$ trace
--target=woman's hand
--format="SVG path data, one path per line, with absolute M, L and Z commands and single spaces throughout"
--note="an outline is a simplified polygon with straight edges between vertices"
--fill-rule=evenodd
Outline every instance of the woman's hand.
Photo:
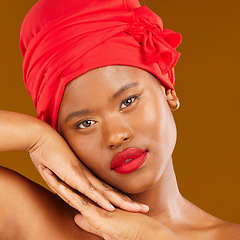
M 64 182 L 74 189 L 85 195 L 103 208 L 109 211 L 113 211 L 114 209 L 113 205 L 126 210 L 136 212 L 144 212 L 148 211 L 148 207 L 132 201 L 126 196 L 101 181 L 97 178 L 79 161 L 66 142 L 57 132 L 47 125 L 43 127 L 48 129 L 43 132 L 37 143 L 32 146 L 29 150 L 33 162 L 44 179 L 44 175 L 42 169 L 47 168 L 49 169 Z M 49 187 L 54 191 L 54 182 L 50 183 L 46 181 Z M 57 191 L 55 192 L 62 198 L 61 192 Z
M 111 188 L 111 187 L 97 179 L 79 160 L 74 154 L 63 138 L 47 124 L 33 117 L 18 113 L 3 111 L 0 110 L 0 151 L 6 151 L 25 150 L 29 152 L 33 162 L 43 178 L 44 178 L 43 169 L 46 168 L 50 169 L 58 178 L 74 189 L 82 193 L 108 211 L 114 211 L 112 204 L 128 211 L 139 212 L 146 212 L 148 208 L 137 203 L 133 203 L 129 198 Z M 46 181 L 51 189 L 55 190 L 54 186 L 57 182 L 50 182 Z M 63 198 L 61 192 L 56 191 L 59 196 Z
M 108 212 L 86 201 L 82 203 L 81 214 L 75 215 L 75 221 L 77 225 L 83 229 L 88 232 L 96 235 L 106 240 L 171 240 L 178 240 L 177 236 L 166 227 L 162 224 L 152 218 L 140 213 L 131 213 L 117 208 L 114 212 Z M 76 198 L 76 204 L 78 202 Z
M 117 209 L 113 212 L 109 212 L 97 206 L 84 196 L 78 193 L 76 193 L 67 186 L 60 181 L 48 170 L 43 170 L 44 177 L 49 184 L 54 185 L 54 191 L 58 192 L 62 195 L 66 202 L 81 213 L 75 216 L 75 221 L 77 225 L 83 229 L 88 232 L 96 235 L 106 240 L 150 240 L 154 239 L 161 240 L 178 240 L 177 236 L 165 226 L 152 218 L 140 213 L 132 213 Z

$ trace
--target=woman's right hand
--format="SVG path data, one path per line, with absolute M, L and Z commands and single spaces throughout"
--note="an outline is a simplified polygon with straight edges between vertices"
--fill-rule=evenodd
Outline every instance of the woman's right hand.
M 33 144 L 33 146 L 28 149 L 32 160 L 42 177 L 46 180 L 44 176 L 44 171 L 48 171 L 49 169 L 60 179 L 69 186 L 83 194 L 103 208 L 109 211 L 113 211 L 114 209 L 113 205 L 125 210 L 133 212 L 148 212 L 148 207 L 132 201 L 126 196 L 95 177 L 78 159 L 72 151 L 64 139 L 54 130 L 51 127 L 44 123 L 42 127 L 41 133 L 37 142 Z M 49 187 L 59 195 L 64 200 L 65 200 L 60 191 L 56 191 L 55 184 L 59 184 L 59 182 L 50 182 L 46 181 Z
M 54 183 L 54 189 L 61 192 L 61 193 L 69 204 L 80 212 L 74 218 L 76 224 L 81 228 L 87 232 L 94 234 L 106 240 L 150 240 L 154 239 L 163 240 L 179 240 L 176 234 L 166 226 L 153 218 L 141 213 L 135 213 L 124 211 L 120 209 L 116 209 L 112 212 L 109 212 L 97 206 L 91 201 L 81 194 L 76 194 L 74 191 L 57 179 L 55 175 L 50 172 L 45 172 L 45 177 L 49 183 Z
M 0 151 L 13 151 L 18 150 L 23 151 L 25 150 L 29 152 L 34 164 L 43 178 L 44 178 L 44 171 L 48 171 L 49 169 L 64 183 L 83 194 L 103 208 L 109 211 L 113 211 L 114 209 L 113 205 L 125 210 L 133 212 L 147 212 L 148 208 L 145 206 L 138 203 L 133 203 L 128 197 L 112 188 L 98 179 L 80 162 L 66 142 L 56 131 L 47 124 L 33 117 L 23 114 L 5 111 L 0 111 Z M 47 183 L 51 189 L 55 189 L 54 182 Z M 57 194 L 64 199 L 64 196 L 57 190 Z

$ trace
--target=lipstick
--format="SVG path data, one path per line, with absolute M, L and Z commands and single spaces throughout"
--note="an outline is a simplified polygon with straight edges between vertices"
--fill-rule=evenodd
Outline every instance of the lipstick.
M 146 149 L 136 148 L 128 148 L 123 151 L 116 154 L 113 158 L 110 165 L 111 170 L 112 170 L 120 174 L 127 174 L 132 172 L 136 170 L 143 165 L 146 160 L 148 151 Z

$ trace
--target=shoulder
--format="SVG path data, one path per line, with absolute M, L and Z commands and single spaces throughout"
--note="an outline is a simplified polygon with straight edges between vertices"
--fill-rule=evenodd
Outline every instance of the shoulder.
M 222 221 L 221 223 L 216 226 L 217 238 L 215 239 L 222 240 L 230 240 L 228 239 L 235 240 L 240 240 L 240 224 L 238 224 Z
M 17 173 L 4 167 L 0 167 L 0 233 L 1 236 L 6 236 L 6 239 L 31 239 L 38 240 L 42 239 L 49 240 L 56 239 L 63 240 L 67 239 L 76 240 L 74 239 L 83 240 L 98 240 L 99 238 L 87 233 L 81 229 L 75 224 L 73 219 L 76 211 L 69 206 L 56 195 L 37 184 Z

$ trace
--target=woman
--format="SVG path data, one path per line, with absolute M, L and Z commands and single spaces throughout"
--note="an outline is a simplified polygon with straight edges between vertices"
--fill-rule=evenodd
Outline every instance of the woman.
M 125 6 L 129 8 L 135 5 L 138 10 L 133 12 L 139 21 L 134 21 L 130 28 L 124 29 L 122 37 L 131 36 L 126 38 L 139 48 L 146 45 L 142 52 L 126 49 L 134 55 L 126 58 L 118 53 L 116 47 L 115 57 L 110 50 L 115 43 L 113 34 L 107 41 L 100 42 L 106 45 L 103 60 L 98 53 L 103 49 L 101 45 L 94 46 L 93 54 L 103 61 L 106 66 L 99 66 L 99 60 L 84 58 L 84 54 L 79 63 L 77 58 L 61 77 L 65 77 L 65 85 L 63 97 L 56 95 L 57 90 L 62 88 L 58 83 L 52 97 L 47 93 L 54 85 L 55 74 L 59 63 L 54 61 L 52 72 L 43 73 L 36 67 L 49 67 L 48 62 L 51 50 L 42 53 L 45 48 L 34 48 L 39 45 L 38 39 L 32 43 L 26 57 L 24 47 L 29 44 L 27 38 L 22 41 L 22 51 L 25 56 L 25 80 L 39 111 L 39 116 L 55 128 L 63 136 L 79 159 L 95 174 L 102 180 L 124 192 L 134 200 L 148 204 L 150 208 L 148 214 L 145 206 L 137 210 L 147 214 L 131 213 L 118 209 L 111 213 L 94 206 L 85 198 L 73 192 L 64 183 L 59 181 L 51 172 L 39 163 L 39 159 L 51 159 L 48 148 L 56 148 L 66 157 L 67 153 L 72 158 L 71 153 L 66 150 L 66 146 L 50 128 L 35 119 L 12 113 L 3 112 L 1 126 L 12 126 L 19 131 L 10 132 L 2 130 L 3 134 L 9 137 L 8 142 L 6 149 L 27 149 L 32 155 L 33 160 L 44 178 L 53 189 L 67 202 L 83 214 L 75 217 L 76 222 L 85 232 L 73 224 L 72 218 L 77 212 L 48 192 L 19 176 L 5 169 L 1 169 L 3 182 L 1 192 L 6 191 L 6 186 L 15 187 L 14 196 L 19 202 L 14 203 L 10 194 L 2 196 L 2 202 L 11 206 L 12 212 L 4 212 L 1 219 L 3 232 L 7 238 L 34 239 L 67 239 L 99 239 L 86 233 L 90 232 L 105 239 L 239 239 L 239 226 L 222 221 L 211 216 L 194 206 L 181 196 L 178 190 L 171 158 L 176 139 L 176 128 L 171 112 L 168 106 L 176 108 L 179 103 L 173 87 L 174 83 L 173 66 L 179 56 L 172 48 L 179 43 L 179 36 L 171 32 L 166 32 L 165 39 L 169 46 L 162 51 L 162 43 L 159 48 L 162 53 L 172 53 L 159 56 L 161 61 L 155 59 L 156 53 L 150 41 L 158 39 L 154 46 L 163 40 L 157 37 L 157 33 L 152 32 L 152 22 L 146 22 L 142 16 L 148 16 L 152 21 L 156 20 L 156 16 L 145 8 L 138 8 L 138 2 L 127 2 Z M 148 29 L 156 38 L 149 38 L 139 44 L 139 31 L 147 25 Z M 85 72 L 81 73 L 75 71 L 85 59 L 92 68 L 86 71 L 86 67 L 82 66 Z M 28 132 L 19 142 L 11 137 L 22 136 L 22 127 L 27 125 Z M 37 133 L 42 133 L 40 140 L 32 139 L 24 139 L 32 135 L 32 129 Z M 47 76 L 54 81 L 42 86 L 42 74 Z M 111 62 L 119 56 L 124 66 Z M 13 219 L 15 228 L 10 230 L 8 223 Z M 70 75 L 72 79 L 67 79 L 70 70 L 77 76 Z M 37 80 L 31 83 L 31 78 L 41 79 L 41 83 Z M 154 68 L 156 60 L 160 70 Z M 49 28 L 41 37 L 50 32 Z M 61 108 L 55 110 L 57 103 Z M 58 19 L 55 24 L 63 23 Z M 66 57 L 70 51 L 65 51 Z M 143 63 L 141 54 L 145 57 Z M 70 19 L 64 17 L 64 21 Z M 160 23 L 157 29 L 161 29 Z M 45 166 L 49 163 L 45 160 Z M 61 24 L 60 29 L 65 26 Z M 36 213 L 33 217 L 32 212 Z

